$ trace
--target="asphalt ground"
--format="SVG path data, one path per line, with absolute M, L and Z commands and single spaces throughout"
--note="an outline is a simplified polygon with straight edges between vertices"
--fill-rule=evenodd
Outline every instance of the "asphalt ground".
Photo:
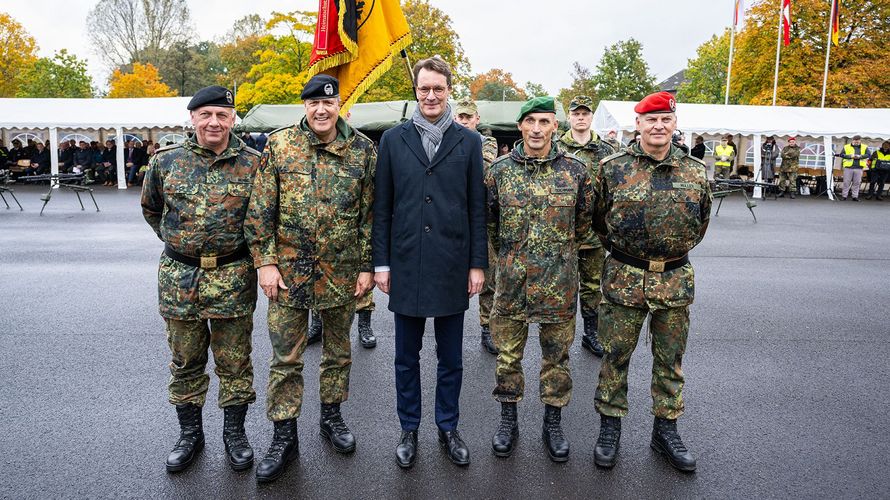
M 392 318 L 385 295 L 376 292 L 378 311 L 372 316 L 379 347 L 367 351 L 354 342 L 350 398 L 342 410 L 359 441 L 355 454 L 341 457 L 317 434 L 319 344 L 306 350 L 306 399 L 300 421 L 300 457 L 277 483 L 258 487 L 252 471 L 238 474 L 227 467 L 221 438 L 222 412 L 215 405 L 217 385 L 214 375 L 204 416 L 207 448 L 185 473 L 167 475 L 162 462 L 179 435 L 174 410 L 167 402 L 168 351 L 156 301 L 156 268 L 162 245 L 142 219 L 136 190 L 96 189 L 100 212 L 81 210 L 73 192 L 56 192 L 43 217 L 38 216 L 43 188 L 14 186 L 25 211 L 0 209 L 0 464 L 0 497 L 7 498 L 579 498 L 584 497 L 631 498 L 887 498 L 890 493 L 888 394 L 890 347 L 887 314 L 890 255 L 890 201 L 851 203 L 806 198 L 759 201 L 755 224 L 740 198 L 728 198 L 701 245 L 691 253 L 698 282 L 685 360 L 687 413 L 678 421 L 682 436 L 699 461 L 696 474 L 678 473 L 648 447 L 652 421 L 648 388 L 652 358 L 643 333 L 630 367 L 630 415 L 624 419 L 619 465 L 608 471 L 593 465 L 593 449 L 599 426 L 593 398 L 600 362 L 575 343 L 570 353 L 575 392 L 562 417 L 572 448 L 570 461 L 556 465 L 547 458 L 540 438 L 543 407 L 537 395 L 540 349 L 534 326 L 526 351 L 527 398 L 520 404 L 520 443 L 511 459 L 494 458 L 489 443 L 499 418 L 499 406 L 492 398 L 495 358 L 480 350 L 476 300 L 466 315 L 464 369 L 460 429 L 471 450 L 472 464 L 465 469 L 452 465 L 437 445 L 433 415 L 435 356 L 431 331 L 422 355 L 424 410 L 418 464 L 410 471 L 398 469 L 393 455 L 400 432 L 395 410 Z M 270 347 L 262 297 L 256 309 L 253 358 L 258 401 L 248 413 L 247 433 L 259 459 L 269 445 L 273 429 L 263 410 Z

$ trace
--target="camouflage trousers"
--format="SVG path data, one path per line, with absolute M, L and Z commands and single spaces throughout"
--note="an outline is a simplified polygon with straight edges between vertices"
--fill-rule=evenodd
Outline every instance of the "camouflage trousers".
M 684 379 L 682 368 L 682 358 L 685 350 L 689 325 L 689 306 L 651 310 L 620 305 L 605 300 L 600 304 L 598 336 L 605 350 L 595 397 L 597 411 L 606 416 L 623 417 L 628 413 L 627 391 L 628 385 L 627 381 L 630 358 L 636 346 L 647 315 L 651 314 L 649 327 L 652 343 L 653 364 L 652 368 L 651 391 L 653 402 L 652 412 L 655 416 L 668 419 L 675 419 L 684 413 L 684 405 L 682 394 Z
M 605 258 L 605 251 L 603 247 L 588 249 L 580 249 L 578 255 L 579 278 L 580 284 L 580 308 L 582 317 L 587 318 L 596 316 L 597 312 L 597 308 L 602 298 L 601 288 L 600 284 L 603 265 Z
M 540 324 L 540 339 L 542 354 L 539 391 L 542 402 L 549 405 L 560 407 L 566 406 L 571 399 L 572 383 L 569 362 L 569 350 L 574 340 L 575 322 L 574 316 L 571 320 L 560 323 Z M 525 385 L 523 368 L 521 363 L 528 337 L 529 324 L 524 321 L 519 321 L 497 316 L 492 316 L 492 331 L 493 341 L 499 350 L 496 363 L 496 386 L 493 392 L 495 399 L 500 402 L 517 402 L 523 399 Z
M 489 326 L 495 291 L 497 255 L 489 239 L 488 246 L 489 267 L 484 270 L 484 282 L 482 291 L 478 294 L 479 306 L 480 326 Z
M 719 178 L 728 179 L 730 176 L 732 169 L 732 165 L 727 165 L 723 166 L 715 165 L 715 178 Z
M 277 302 L 270 302 L 268 317 L 269 334 L 272 346 L 272 355 L 267 394 L 267 416 L 273 422 L 300 417 L 303 396 L 303 356 L 306 346 L 309 310 L 288 307 Z M 345 402 L 348 397 L 349 380 L 351 363 L 350 329 L 355 311 L 355 301 L 345 305 L 317 311 L 323 322 L 322 352 L 319 379 L 320 402 L 328 404 Z
M 793 191 L 797 189 L 797 184 L 798 170 L 789 170 L 791 171 L 781 170 L 779 171 L 778 180 L 779 191 Z
M 357 313 L 363 311 L 375 311 L 375 303 L 373 299 L 373 289 L 371 289 L 362 296 L 358 298 L 355 308 Z
M 215 372 L 219 378 L 218 406 L 222 407 L 252 403 L 257 399 L 253 386 L 253 370 L 251 362 L 251 337 L 253 326 L 252 315 L 223 319 L 180 320 L 165 318 L 167 339 L 172 356 L 170 364 L 169 403 L 176 405 L 190 403 L 204 407 L 210 379 L 205 370 L 208 359 L 208 348 L 212 351 L 216 367 Z

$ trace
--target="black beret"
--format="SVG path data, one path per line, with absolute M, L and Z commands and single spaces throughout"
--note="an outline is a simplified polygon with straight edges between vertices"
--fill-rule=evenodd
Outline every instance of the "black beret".
M 221 86 L 208 86 L 197 91 L 188 104 L 187 109 L 191 111 L 203 106 L 214 106 L 234 108 L 234 97 L 232 92 L 226 88 Z
M 339 83 L 337 79 L 327 74 L 319 74 L 314 76 L 307 82 L 302 91 L 301 96 L 301 100 L 314 99 L 325 99 L 339 97 Z

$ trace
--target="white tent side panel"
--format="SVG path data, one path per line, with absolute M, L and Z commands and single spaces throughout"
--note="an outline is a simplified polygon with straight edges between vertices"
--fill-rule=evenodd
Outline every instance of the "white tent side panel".
M 164 127 L 190 127 L 190 116 L 186 107 L 192 97 L 171 97 L 167 98 L 98 99 L 6 98 L 0 99 L 0 128 L 13 129 L 45 129 L 51 127 L 77 129 L 97 129 L 122 127 L 126 129 Z

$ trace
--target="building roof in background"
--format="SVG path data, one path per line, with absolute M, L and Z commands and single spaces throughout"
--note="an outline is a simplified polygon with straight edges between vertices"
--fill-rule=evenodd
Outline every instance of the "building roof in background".
M 686 70 L 685 69 L 680 71 L 669 77 L 656 85 L 662 91 L 666 91 L 675 94 L 681 84 L 686 82 L 685 74 Z

